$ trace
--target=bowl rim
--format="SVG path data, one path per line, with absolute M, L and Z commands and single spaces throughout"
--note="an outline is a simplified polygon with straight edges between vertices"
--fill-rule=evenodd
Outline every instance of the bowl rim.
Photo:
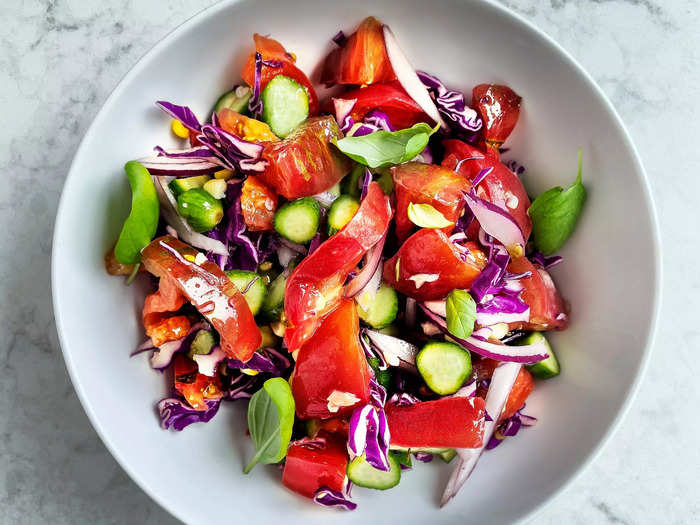
M 520 14 L 494 0 L 473 0 L 485 4 L 499 14 L 521 24 L 553 49 L 579 73 L 598 100 L 612 117 L 613 123 L 623 138 L 623 146 L 631 152 L 635 167 L 642 184 L 643 193 L 651 224 L 654 287 L 653 291 L 654 303 L 643 352 L 633 380 L 625 394 L 625 398 L 612 422 L 598 443 L 589 452 L 568 478 L 555 489 L 546 494 L 544 498 L 524 515 L 517 519 L 516 523 L 526 523 L 538 515 L 581 477 L 600 455 L 620 426 L 638 393 L 642 381 L 647 371 L 657 334 L 662 300 L 662 261 L 661 238 L 657 211 L 652 195 L 649 179 L 638 152 L 625 125 L 612 103 L 594 79 L 573 56 L 550 36 Z M 189 29 L 198 25 L 200 21 L 232 6 L 250 0 L 223 0 L 199 11 L 174 28 L 141 56 L 117 83 L 105 100 L 95 117 L 87 129 L 73 157 L 62 189 L 54 225 L 51 260 L 52 303 L 59 342 L 69 376 L 83 408 L 92 426 L 109 452 L 129 476 L 151 499 L 172 516 L 181 521 L 186 522 L 185 518 L 168 506 L 158 493 L 143 481 L 135 469 L 123 459 L 111 439 L 98 424 L 96 416 L 87 393 L 77 378 L 76 365 L 67 349 L 68 343 L 64 334 L 62 316 L 58 307 L 56 250 L 58 233 L 61 229 L 67 205 L 67 189 L 78 180 L 78 174 L 74 173 L 76 161 L 83 153 L 85 146 L 97 125 L 105 116 L 119 94 L 128 84 L 131 79 L 147 66 L 151 56 L 156 54 Z

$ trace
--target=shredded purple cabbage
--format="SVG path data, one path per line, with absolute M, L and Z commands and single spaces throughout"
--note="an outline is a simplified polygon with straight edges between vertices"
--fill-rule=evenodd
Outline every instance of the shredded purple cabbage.
M 322 485 L 314 494 L 313 498 L 314 502 L 327 507 L 332 507 L 347 510 L 353 510 L 358 506 L 351 501 L 342 493 Z
M 387 114 L 379 109 L 373 109 L 364 116 L 363 121 L 365 124 L 373 126 L 377 128 L 377 130 L 383 130 L 391 132 L 396 131 L 396 129 L 391 122 Z
M 375 379 L 370 378 L 370 403 L 354 410 L 350 419 L 349 426 L 348 451 L 351 459 L 364 455 L 367 462 L 375 468 L 384 471 L 390 471 L 390 465 L 388 457 L 389 452 L 390 434 L 384 408 L 387 394 L 385 389 L 377 383 Z
M 347 40 L 347 35 L 346 37 L 345 33 L 341 30 L 333 36 L 331 40 L 337 45 L 341 47 L 344 45 Z
M 263 112 L 263 104 L 261 96 L 261 87 L 262 67 L 265 66 L 273 68 L 278 68 L 282 67 L 282 63 L 280 61 L 270 60 L 263 60 L 261 53 L 256 51 L 254 61 L 254 81 L 253 92 L 248 107 L 252 117 L 257 119 Z
M 256 371 L 269 373 L 276 377 L 282 376 L 291 365 L 289 359 L 273 348 L 265 348 L 255 352 L 251 358 L 245 362 L 235 359 L 228 359 L 228 367 L 231 369 L 247 369 Z
M 261 158 L 264 145 L 249 142 L 229 133 L 215 125 L 208 124 L 201 127 L 201 134 L 196 137 L 202 144 L 206 146 L 221 160 L 226 163 L 229 169 L 243 173 L 258 173 L 264 171 L 267 166 L 267 161 Z
M 188 129 L 195 132 L 200 132 L 202 126 L 192 110 L 186 106 L 181 106 L 173 104 L 167 101 L 157 101 L 156 105 L 166 112 L 173 118 L 181 122 Z
M 522 412 L 525 408 L 524 404 L 514 415 L 506 419 L 499 424 L 486 445 L 486 449 L 490 450 L 497 447 L 507 437 L 511 437 L 517 435 L 521 428 L 526 427 L 534 426 L 538 420 L 534 417 L 523 414 Z
M 158 403 L 157 407 L 162 426 L 165 430 L 171 428 L 177 431 L 181 431 L 190 424 L 200 422 L 207 422 L 212 419 L 219 409 L 220 401 L 205 399 L 207 409 L 202 411 L 193 409 L 180 399 L 174 398 L 165 398 Z
M 405 392 L 393 394 L 388 402 L 397 406 L 410 406 L 421 401 L 415 396 Z
M 559 256 L 552 256 L 548 257 L 538 251 L 537 251 L 528 257 L 530 261 L 534 264 L 541 266 L 543 269 L 547 270 L 563 261 L 563 257 Z
M 440 113 L 455 131 L 464 132 L 471 135 L 480 130 L 482 126 L 482 121 L 477 112 L 468 106 L 462 93 L 450 90 L 437 78 L 424 72 L 417 71 L 418 77 L 432 96 Z
M 422 462 L 427 463 L 431 462 L 434 458 L 433 454 L 424 452 L 416 452 L 414 455 L 415 459 Z
M 370 185 L 372 181 L 372 174 L 368 168 L 366 168 L 365 173 L 365 175 L 362 183 L 361 192 L 361 200 L 363 200 L 366 196 Z

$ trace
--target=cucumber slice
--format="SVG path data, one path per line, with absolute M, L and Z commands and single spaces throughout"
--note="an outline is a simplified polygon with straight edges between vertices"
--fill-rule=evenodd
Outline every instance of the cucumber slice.
M 169 187 L 172 192 L 176 197 L 185 192 L 191 189 L 202 188 L 206 182 L 212 179 L 209 175 L 199 175 L 201 176 L 196 176 L 184 178 L 175 178 L 170 182 Z
M 399 462 L 391 452 L 388 456 L 390 467 L 390 471 L 382 471 L 373 467 L 361 456 L 354 458 L 349 464 L 347 470 L 348 479 L 359 486 L 380 490 L 386 490 L 395 486 L 399 483 L 401 475 L 401 470 Z
M 398 451 L 393 453 L 400 465 L 408 468 L 412 468 L 412 459 L 411 454 L 407 451 Z
M 463 384 L 471 372 L 471 360 L 469 352 L 455 344 L 444 342 L 428 342 L 416 356 L 416 365 L 421 376 L 432 391 L 440 395 L 454 394 Z
M 210 193 L 201 188 L 194 188 L 186 191 L 177 197 L 177 204 L 178 212 L 190 225 L 195 231 L 200 233 L 212 230 L 223 218 L 224 214 L 223 206 L 220 200 L 215 199 Z
M 256 315 L 260 310 L 267 292 L 264 280 L 255 272 L 240 270 L 231 270 L 225 272 L 229 279 L 243 295 L 253 315 Z
M 448 449 L 438 453 L 438 454 L 442 460 L 446 463 L 450 463 L 454 458 L 457 454 L 456 450 L 454 449 Z
M 269 125 L 273 133 L 279 137 L 284 138 L 301 123 L 307 119 L 309 112 L 309 104 L 308 95 L 304 87 L 289 77 L 282 75 L 278 75 L 269 81 L 262 93 L 263 111 L 262 119 Z
M 191 359 L 196 354 L 209 354 L 212 348 L 216 343 L 215 337 L 211 331 L 207 330 L 199 330 L 192 341 L 188 355 Z
M 275 278 L 269 285 L 267 294 L 263 301 L 262 308 L 262 312 L 265 318 L 271 321 L 279 320 L 284 308 L 284 297 L 286 281 L 287 279 L 284 273 L 282 273 Z
M 233 89 L 223 94 L 217 101 L 213 110 L 217 112 L 225 108 L 230 109 L 240 114 L 244 114 L 248 112 L 248 107 L 249 101 L 252 96 L 252 89 L 247 86 L 238 86 Z
M 382 282 L 375 296 L 374 300 L 369 304 L 369 308 L 366 310 L 361 306 L 359 301 L 356 300 L 359 318 L 377 330 L 385 327 L 392 323 L 395 319 L 398 311 L 398 297 L 396 291 L 391 287 Z
M 543 342 L 550 356 L 544 360 L 531 365 L 526 366 L 533 376 L 540 379 L 547 379 L 560 375 L 560 366 L 555 354 L 545 336 L 540 332 L 532 332 L 518 341 L 517 346 L 541 343 Z
M 391 381 L 391 373 L 389 369 L 383 370 L 379 369 L 380 362 L 379 358 L 374 357 L 368 359 L 368 363 L 374 372 L 377 382 L 383 387 L 388 389 L 390 385 Z
M 305 243 L 310 241 L 315 235 L 318 229 L 321 215 L 320 206 L 314 198 L 310 197 L 304 197 L 284 204 L 276 213 L 274 219 L 274 227 L 277 232 L 285 238 L 296 243 Z
M 357 163 L 350 173 L 350 174 L 343 178 L 340 186 L 342 193 L 355 197 L 359 199 L 361 192 L 359 182 L 361 177 L 364 177 L 365 173 L 365 166 L 358 164 Z
M 327 220 L 328 222 L 328 234 L 333 235 L 341 229 L 352 219 L 361 204 L 358 199 L 350 195 L 344 194 L 346 195 L 340 195 L 332 204 L 329 211 Z

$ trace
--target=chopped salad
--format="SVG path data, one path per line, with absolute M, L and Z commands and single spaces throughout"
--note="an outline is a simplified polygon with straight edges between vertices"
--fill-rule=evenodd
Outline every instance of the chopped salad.
M 581 154 L 576 179 L 569 188 L 554 187 L 531 201 L 521 179 L 525 169 L 507 156 L 507 141 L 518 121 L 522 100 L 511 87 L 487 83 L 474 86 L 470 99 L 431 74 L 413 69 L 389 27 L 370 16 L 348 37 L 341 31 L 333 39 L 335 46 L 321 66 L 321 80 L 335 94 L 321 101 L 307 75 L 296 65 L 296 56 L 274 39 L 257 34 L 239 84 L 219 98 L 206 122 L 187 107 L 160 100 L 156 103 L 171 119 L 171 131 L 183 143 L 176 149 L 155 146 L 155 154 L 126 164 L 125 171 L 132 190 L 131 212 L 105 262 L 109 274 L 128 276 L 128 284 L 141 273 L 150 275 L 157 289 L 146 297 L 141 316 L 147 340 L 131 354 L 148 354 L 153 370 L 173 370 L 169 395 L 157 404 L 163 428 L 177 430 L 212 419 L 225 401 L 247 400 L 248 430 L 255 452 L 245 467 L 246 474 L 258 464 L 283 464 L 281 480 L 286 487 L 325 506 L 354 510 L 349 491 L 352 484 L 382 491 L 396 486 L 415 462 L 444 461 L 455 465 L 440 504 L 450 502 L 470 475 L 482 453 L 537 422 L 524 405 L 539 381 L 559 375 L 559 364 L 544 332 L 568 328 L 569 311 L 548 270 L 563 259 L 555 254 L 574 231 L 587 194 L 581 180 Z

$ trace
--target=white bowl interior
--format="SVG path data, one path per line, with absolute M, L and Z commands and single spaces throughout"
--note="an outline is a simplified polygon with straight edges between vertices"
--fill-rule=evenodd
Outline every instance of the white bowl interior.
M 658 245 L 652 209 L 641 166 L 618 118 L 592 82 L 559 48 L 521 20 L 496 6 L 476 1 L 362 0 L 350 2 L 260 0 L 217 5 L 185 24 L 142 59 L 115 90 L 83 140 L 67 180 L 57 220 L 53 256 L 53 282 L 56 317 L 69 372 L 89 417 L 112 453 L 136 481 L 164 507 L 186 522 L 213 522 L 221 519 L 313 523 L 386 520 L 409 523 L 424 521 L 495 523 L 522 519 L 550 497 L 589 459 L 622 411 L 640 375 L 655 319 L 658 299 Z M 126 160 L 147 155 L 155 144 L 170 145 L 169 120 L 153 104 L 159 98 L 190 106 L 204 118 L 219 94 L 239 81 L 240 66 L 252 48 L 252 32 L 270 33 L 297 55 L 301 68 L 311 72 L 330 46 L 329 39 L 340 28 L 348 30 L 369 13 L 389 23 L 416 67 L 438 75 L 447 85 L 469 92 L 474 84 L 488 81 L 508 84 L 524 97 L 523 111 L 506 156 L 526 165 L 525 183 L 533 194 L 556 184 L 568 185 L 575 177 L 577 147 L 584 151 L 584 178 L 590 196 L 577 231 L 562 252 L 566 261 L 552 272 L 562 292 L 572 303 L 571 329 L 551 337 L 564 371 L 559 378 L 539 384 L 526 408 L 540 423 L 484 456 L 472 478 L 454 502 L 440 511 L 436 505 L 452 465 L 420 464 L 404 475 L 399 488 L 383 493 L 355 488 L 358 510 L 353 513 L 328 512 L 285 490 L 276 467 L 258 467 L 247 477 L 240 470 L 252 451 L 245 434 L 244 403 L 226 404 L 212 422 L 175 433 L 160 429 L 153 405 L 168 392 L 166 378 L 151 370 L 144 355 L 131 359 L 128 354 L 143 338 L 139 317 L 147 283 L 129 287 L 105 274 L 101 259 L 115 239 L 129 207 L 129 190 L 121 168 Z

